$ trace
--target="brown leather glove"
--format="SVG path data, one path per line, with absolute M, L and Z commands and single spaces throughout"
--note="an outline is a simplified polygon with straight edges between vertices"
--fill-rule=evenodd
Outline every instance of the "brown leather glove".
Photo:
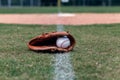
M 75 40 L 72 35 L 67 32 L 48 32 L 50 33 L 45 33 L 34 38 L 29 41 L 28 44 L 29 49 L 33 50 L 34 51 L 43 51 L 58 52 L 67 52 L 73 50 L 73 49 L 75 45 Z M 66 48 L 61 48 L 56 46 L 56 40 L 60 37 L 64 37 L 65 35 L 68 39 L 69 37 L 70 42 L 70 46 L 69 46 Z

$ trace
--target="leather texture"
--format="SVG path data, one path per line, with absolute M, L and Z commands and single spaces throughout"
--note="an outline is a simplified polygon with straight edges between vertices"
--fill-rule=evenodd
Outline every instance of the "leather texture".
M 36 36 L 36 37 L 31 39 L 28 43 L 29 44 L 27 44 L 29 49 L 35 51 L 42 51 L 57 52 L 67 52 L 72 51 L 75 45 L 75 40 L 73 36 L 68 32 L 62 31 L 64 32 L 54 32 L 44 33 L 38 36 Z M 56 46 L 56 40 L 60 37 L 64 37 L 65 35 L 68 39 L 69 37 L 70 42 L 70 46 L 66 48 L 60 48 Z

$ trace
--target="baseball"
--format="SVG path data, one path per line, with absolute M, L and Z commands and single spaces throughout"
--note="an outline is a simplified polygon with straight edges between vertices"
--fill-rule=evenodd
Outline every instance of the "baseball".
M 70 46 L 70 42 L 69 38 L 65 37 L 60 37 L 62 38 L 58 38 L 56 42 L 57 47 L 62 48 L 66 48 Z

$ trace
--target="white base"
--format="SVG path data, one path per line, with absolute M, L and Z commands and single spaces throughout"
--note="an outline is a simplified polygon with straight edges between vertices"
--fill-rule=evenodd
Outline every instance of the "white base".
M 58 13 L 58 16 L 61 17 L 74 17 L 75 15 L 76 14 L 68 13 Z

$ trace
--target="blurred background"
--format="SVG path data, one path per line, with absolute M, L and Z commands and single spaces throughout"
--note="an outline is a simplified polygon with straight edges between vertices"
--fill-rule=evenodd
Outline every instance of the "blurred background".
M 26 6 L 33 6 L 31 7 L 35 6 L 35 7 L 39 6 L 37 7 L 42 6 L 57 6 L 57 0 L 0 0 L 0 7 L 7 7 L 5 6 L 9 7 L 13 6 L 11 7 L 15 6 L 18 7 L 16 6 L 20 7 L 21 5 L 21 7 Z M 62 6 L 119 6 L 120 4 L 120 0 L 62 0 L 62 4 L 61 2 Z

